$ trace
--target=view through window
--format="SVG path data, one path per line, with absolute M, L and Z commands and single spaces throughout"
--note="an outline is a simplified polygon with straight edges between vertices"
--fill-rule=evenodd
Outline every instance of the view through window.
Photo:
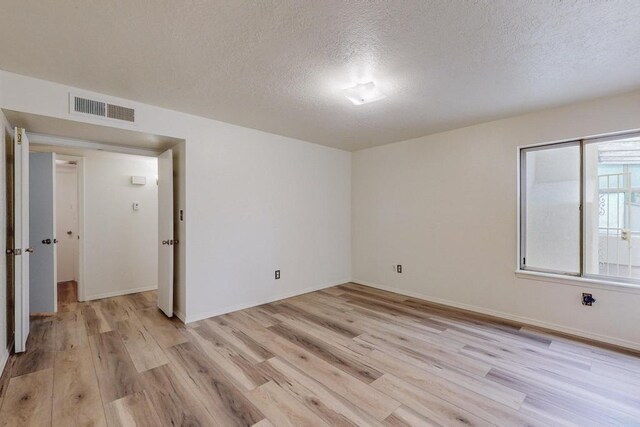
M 581 276 L 596 276 L 640 283 L 640 135 L 632 135 L 566 142 L 522 149 L 520 158 L 521 178 L 521 269 Z

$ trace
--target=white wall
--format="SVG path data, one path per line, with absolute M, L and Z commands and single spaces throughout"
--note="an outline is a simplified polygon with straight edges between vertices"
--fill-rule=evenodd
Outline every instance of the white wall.
M 516 227 L 517 203 L 516 188 L 517 146 L 640 128 L 640 91 L 628 94 L 483 124 L 353 153 L 352 176 L 352 268 L 355 281 L 433 300 L 567 331 L 640 349 L 640 290 L 626 291 L 620 288 L 601 288 L 596 285 L 574 286 L 559 282 L 517 277 L 515 273 L 517 240 Z M 593 291 L 597 302 L 591 309 L 581 306 L 580 297 L 583 291 Z M 392 264 L 403 264 L 403 274 L 392 272 Z
M 78 279 L 78 195 L 77 166 L 72 164 L 57 164 L 56 169 L 56 236 L 58 240 L 56 248 L 57 252 L 57 282 L 73 281 Z M 71 235 L 67 235 L 67 231 L 72 231 Z
M 350 277 L 351 153 L 139 103 L 131 103 L 136 109 L 136 126 L 68 114 L 68 91 L 90 94 L 79 89 L 0 71 L 0 108 L 117 127 L 185 139 L 183 178 L 178 180 L 183 187 L 185 217 L 184 236 L 180 240 L 177 251 L 183 251 L 185 298 L 176 297 L 176 312 L 183 314 L 189 321 L 347 281 Z M 274 281 L 275 269 L 282 270 L 282 279 Z M 101 96 L 110 102 L 127 102 L 117 98 Z
M 83 156 L 83 173 L 84 236 L 80 236 L 84 243 L 84 293 L 87 300 L 157 288 L 158 236 L 158 214 L 157 159 L 152 157 L 146 157 L 87 150 Z M 131 176 L 145 176 L 147 181 L 146 185 L 131 185 Z M 135 202 L 139 203 L 140 209 L 135 212 L 131 205 Z

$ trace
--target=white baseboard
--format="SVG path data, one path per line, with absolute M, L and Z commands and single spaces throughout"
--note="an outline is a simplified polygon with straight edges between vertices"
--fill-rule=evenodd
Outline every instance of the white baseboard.
M 100 299 L 136 293 L 148 291 L 157 289 L 157 285 L 153 286 L 149 286 L 116 291 L 97 294 L 89 296 L 85 296 L 85 301 L 88 301 Z
M 419 293 L 394 288 L 354 278 L 351 282 L 398 294 L 416 298 L 435 303 L 445 305 L 478 313 L 514 321 L 520 323 L 544 328 L 588 339 L 618 346 L 637 351 L 640 351 L 640 343 L 607 336 L 595 333 L 540 320 L 480 307 L 434 297 Z
M 318 285 L 287 293 L 278 295 L 274 297 L 261 300 L 257 300 L 247 303 L 240 304 L 233 306 L 215 310 L 191 316 L 187 315 L 185 323 L 190 323 L 201 320 L 241 310 L 268 303 L 293 297 L 338 285 L 350 282 L 347 279 L 327 284 Z
M 7 349 L 3 348 L 1 351 L 0 356 L 0 377 L 4 371 L 5 366 L 9 357 L 9 353 Z

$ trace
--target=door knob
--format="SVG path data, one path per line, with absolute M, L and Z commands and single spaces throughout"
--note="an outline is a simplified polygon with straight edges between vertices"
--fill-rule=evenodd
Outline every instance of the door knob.
M 47 244 L 47 245 L 52 243 L 52 240 L 50 239 L 44 239 L 43 241 L 42 239 L 42 244 Z

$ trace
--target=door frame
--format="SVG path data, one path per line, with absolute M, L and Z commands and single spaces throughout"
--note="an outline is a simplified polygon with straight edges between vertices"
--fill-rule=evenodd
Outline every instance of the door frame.
M 81 302 L 85 301 L 85 293 L 84 266 L 85 262 L 84 249 L 84 237 L 85 233 L 84 222 L 85 211 L 84 202 L 84 158 L 80 156 L 67 155 L 56 153 L 56 159 L 76 162 L 77 194 L 78 233 L 78 252 L 77 256 L 78 268 L 77 289 L 78 293 L 78 301 Z
M 78 161 L 78 182 L 79 188 L 78 199 L 78 232 L 81 237 L 79 241 L 79 258 L 78 297 L 79 301 L 86 301 L 85 282 L 85 248 L 84 243 L 85 225 L 84 214 L 85 168 L 82 156 L 63 155 L 58 152 L 55 147 L 65 148 L 95 150 L 157 158 L 164 150 L 156 150 L 124 145 L 117 145 L 95 142 L 85 139 L 62 137 L 41 133 L 30 133 L 31 144 L 48 146 L 61 159 L 73 158 Z M 179 246 L 174 246 L 176 252 L 174 262 L 179 263 L 179 267 L 174 266 L 174 278 L 173 282 L 174 296 L 174 315 L 184 323 L 186 319 L 185 313 L 175 306 L 177 298 L 176 294 L 180 295 L 185 306 L 186 293 L 184 282 L 186 260 L 185 239 L 185 228 L 186 222 L 184 218 L 185 206 L 183 185 L 186 178 L 186 167 L 184 158 L 187 150 L 186 139 L 173 137 L 177 142 L 169 148 L 175 151 L 180 146 L 182 160 L 177 164 L 175 154 L 173 159 L 174 179 L 174 239 L 180 239 Z M 176 192 L 176 185 L 175 176 L 176 172 L 182 183 L 180 193 Z M 178 194 L 182 194 L 182 198 L 178 200 Z

